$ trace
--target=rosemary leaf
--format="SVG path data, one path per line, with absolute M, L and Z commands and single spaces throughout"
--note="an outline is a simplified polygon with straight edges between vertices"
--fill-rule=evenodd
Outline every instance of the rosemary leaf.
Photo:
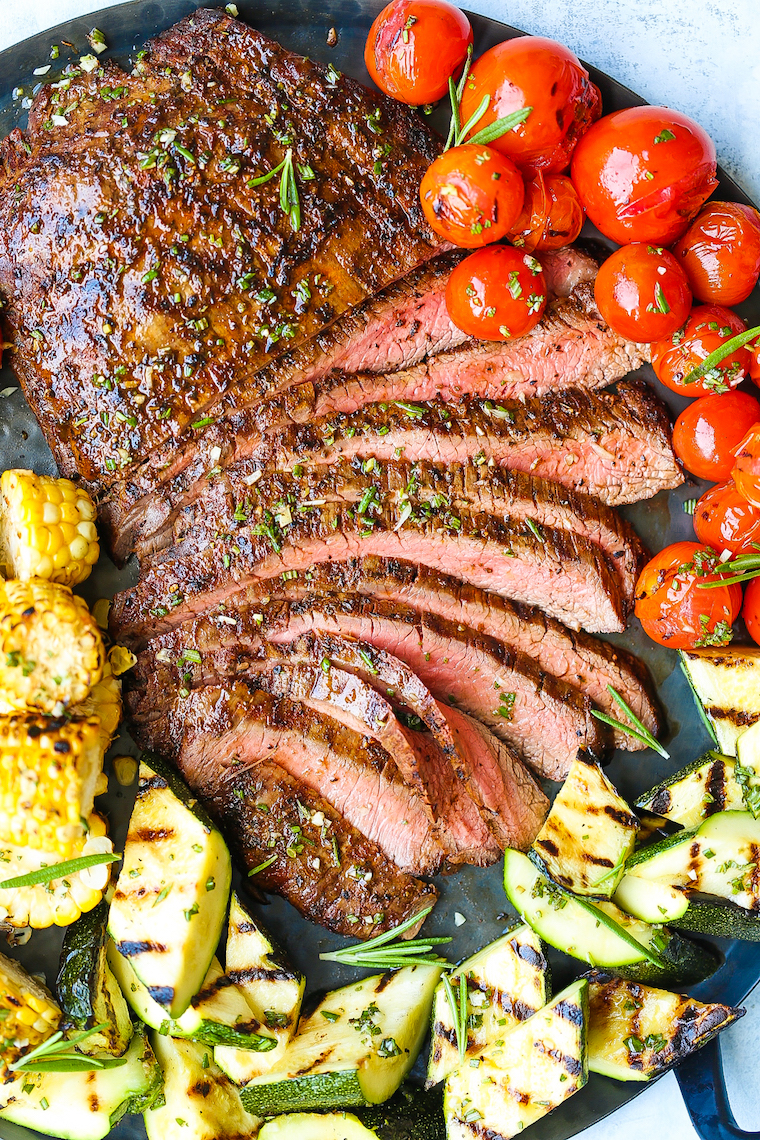
M 608 684 L 607 689 L 613 699 L 623 710 L 630 721 L 633 727 L 603 713 L 592 709 L 592 715 L 597 719 L 639 740 L 657 752 L 664 758 L 669 759 L 670 755 L 634 713 L 622 697 L 613 686 Z
M 760 326 L 756 326 L 737 335 L 726 341 L 706 357 L 703 362 L 684 377 L 682 384 L 688 385 L 698 381 L 734 352 L 760 337 Z
M 457 138 L 457 145 L 465 139 L 467 135 L 477 124 L 486 112 L 490 103 L 490 94 L 485 94 L 480 103 L 476 109 L 464 125 L 460 128 Z
M 111 1057 L 89 1056 L 76 1052 L 74 1047 L 95 1034 L 108 1028 L 108 1023 L 101 1023 L 93 1028 L 75 1035 L 67 1040 L 63 1040 L 63 1033 L 58 1031 L 36 1048 L 27 1053 L 8 1066 L 9 1071 L 30 1072 L 65 1072 L 88 1071 L 117 1067 L 126 1063 L 126 1057 L 116 1058 Z
M 45 866 L 25 875 L 0 882 L 0 889 L 12 889 L 39 885 L 70 876 L 94 866 L 116 862 L 122 857 L 116 853 L 98 853 Z
M 532 112 L 533 107 L 525 107 L 493 122 L 466 141 L 476 145 L 483 145 L 491 143 L 526 120 Z
M 467 1031 L 468 1013 L 468 991 L 466 974 L 461 972 L 459 982 L 459 1010 L 460 1026 L 457 1035 L 460 1057 L 463 1061 L 466 1052 L 468 1037 Z
M 450 942 L 450 937 L 433 937 L 396 941 L 399 935 L 425 918 L 433 908 L 429 908 L 410 917 L 397 926 L 365 942 L 352 945 L 332 952 L 320 954 L 320 959 L 360 967 L 378 968 L 384 970 L 398 969 L 406 965 L 421 965 L 438 964 L 448 967 L 450 963 L 431 952 L 433 946 Z

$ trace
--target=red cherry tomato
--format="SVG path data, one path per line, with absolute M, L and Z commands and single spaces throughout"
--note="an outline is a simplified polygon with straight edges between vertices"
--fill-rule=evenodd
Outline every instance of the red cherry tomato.
M 595 283 L 595 299 L 600 312 L 612 329 L 620 335 L 634 341 L 649 342 L 671 335 L 682 325 L 689 311 L 691 296 L 684 272 L 670 253 L 659 247 L 639 243 L 619 248 L 600 267 Z
M 575 241 L 581 231 L 585 216 L 576 191 L 570 179 L 563 175 L 539 173 L 525 185 L 525 199 L 522 211 L 509 232 L 510 241 L 520 248 L 530 252 L 561 248 Z
M 533 173 L 540 169 L 551 173 L 565 170 L 578 139 L 601 112 L 601 95 L 577 57 L 567 47 L 543 37 L 524 36 L 502 42 L 484 53 L 474 64 L 466 82 L 461 105 L 462 122 L 466 123 L 480 105 L 485 95 L 489 96 L 488 108 L 473 130 L 479 131 L 498 119 L 527 107 L 532 108 L 526 120 L 493 142 L 494 146 L 513 160 L 521 169 Z
M 753 506 L 760 508 L 760 425 L 754 425 L 749 431 L 736 449 L 736 460 L 731 474 L 737 489 Z
M 694 528 L 697 539 L 720 553 L 727 549 L 735 556 L 744 553 L 759 553 L 753 544 L 760 544 L 760 509 L 753 507 L 737 489 L 732 480 L 709 488 L 697 502 L 694 517 Z
M 760 644 L 760 577 L 750 580 L 745 591 L 742 613 L 749 635 L 756 644 Z
M 740 349 L 726 358 L 697 381 L 685 385 L 684 380 L 691 371 L 702 363 L 708 355 L 734 336 L 746 330 L 746 325 L 736 313 L 718 306 L 698 306 L 693 309 L 684 326 L 653 345 L 652 362 L 655 373 L 662 383 L 685 397 L 724 393 L 737 386 L 749 370 L 750 362 L 747 348 Z
M 723 395 L 711 395 L 695 400 L 677 418 L 673 433 L 673 447 L 676 454 L 690 473 L 700 478 L 715 481 L 728 479 L 735 463 L 735 450 L 753 424 L 760 422 L 760 401 L 743 392 L 730 392 Z
M 740 585 L 723 586 L 707 589 L 700 588 L 700 584 L 720 580 L 712 571 L 719 565 L 717 553 L 708 547 L 695 542 L 680 542 L 667 547 L 646 564 L 636 584 L 635 612 L 648 636 L 657 643 L 675 649 L 692 649 L 702 646 L 727 644 L 731 639 L 733 623 L 741 608 L 742 592 Z
M 749 371 L 749 375 L 756 384 L 760 384 L 760 342 L 747 347 L 750 354 Z
M 512 162 L 490 147 L 467 144 L 453 148 L 439 156 L 426 171 L 420 186 L 420 194 L 423 210 L 432 230 L 459 246 L 479 247 L 503 238 L 519 215 L 523 203 L 524 189 L 522 177 Z
M 540 263 L 530 255 L 509 246 L 499 245 L 479 250 L 462 261 L 451 273 L 446 290 L 446 307 L 453 323 L 468 334 L 487 340 L 504 340 L 525 334 L 539 322 L 546 305 L 547 287 Z
M 686 272 L 694 296 L 700 300 L 729 306 L 740 303 L 750 295 L 760 275 L 760 213 L 751 206 L 731 202 L 709 202 L 702 209 L 673 249 Z
M 661 107 L 642 106 L 625 109 L 605 116 L 586 132 L 573 155 L 571 176 L 588 216 L 604 235 L 620 243 L 645 241 L 667 246 L 683 234 L 689 221 L 716 186 L 716 152 L 712 141 L 703 129 L 683 114 Z
M 465 60 L 473 35 L 469 21 L 462 11 L 443 0 L 394 0 L 382 10 L 373 23 L 366 41 L 364 57 L 368 72 L 376 84 L 385 94 L 410 105 L 421 105 L 435 102 L 447 94 L 449 77 L 459 72 Z

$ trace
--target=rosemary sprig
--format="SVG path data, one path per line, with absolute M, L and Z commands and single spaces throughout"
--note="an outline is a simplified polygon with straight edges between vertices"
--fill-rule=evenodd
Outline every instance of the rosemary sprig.
M 712 581 L 698 582 L 696 587 L 704 589 L 709 589 L 748 581 L 760 575 L 760 553 L 741 555 L 735 559 L 727 561 L 716 567 L 714 572 L 716 576 Z
M 655 738 L 612 685 L 608 684 L 607 689 L 613 699 L 624 712 L 634 727 L 626 724 L 597 710 L 592 710 L 592 715 L 597 719 L 639 740 L 657 752 L 664 758 L 669 759 L 670 755 L 667 751 Z
M 423 911 L 411 916 L 399 925 L 365 942 L 352 945 L 333 952 L 320 954 L 320 959 L 357 967 L 377 968 L 384 971 L 398 969 L 410 965 L 439 965 L 450 967 L 449 962 L 431 951 L 433 946 L 451 942 L 451 937 L 434 937 L 396 941 L 396 937 L 426 917 L 434 908 L 430 907 Z
M 490 103 L 490 95 L 485 94 L 479 105 L 463 126 L 461 120 L 461 103 L 467 78 L 472 64 L 472 44 L 468 48 L 465 64 L 458 84 L 454 83 L 453 77 L 449 77 L 449 94 L 451 106 L 451 119 L 444 151 L 459 145 L 464 141 L 477 145 L 485 145 L 494 141 L 526 120 L 532 111 L 533 107 L 526 107 L 494 121 L 467 140 L 467 135 L 477 124 L 486 112 Z
M 290 147 L 286 153 L 284 159 L 275 167 L 263 175 L 252 178 L 246 183 L 250 187 L 256 187 L 264 184 L 279 174 L 280 178 L 279 196 L 281 209 L 290 220 L 291 226 L 294 231 L 299 231 L 301 221 L 300 204 L 292 152 Z
M 115 862 L 121 858 L 121 854 L 113 853 L 96 853 L 91 855 L 47 865 L 25 875 L 0 882 L 0 889 L 12 889 L 39 885 L 70 876 L 94 866 Z
M 465 1059 L 468 1041 L 468 992 L 466 975 L 462 973 L 459 978 L 459 994 L 458 1001 L 448 976 L 444 974 L 442 978 L 445 993 L 451 1010 L 460 1061 Z
M 683 380 L 683 384 L 687 385 L 698 381 L 734 352 L 760 337 L 760 326 L 756 326 L 737 335 L 725 342 L 707 356 L 701 364 L 689 372 Z
M 76 1052 L 74 1047 L 95 1034 L 108 1028 L 108 1023 L 103 1023 L 64 1041 L 62 1032 L 58 1031 L 40 1045 L 8 1066 L 9 1070 L 15 1072 L 31 1072 L 35 1073 L 88 1071 L 119 1067 L 127 1063 L 127 1057 L 109 1057 L 91 1056 Z

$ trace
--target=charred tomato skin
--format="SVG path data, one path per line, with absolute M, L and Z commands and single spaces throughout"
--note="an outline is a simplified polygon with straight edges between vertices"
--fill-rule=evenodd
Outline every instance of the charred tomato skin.
M 711 547 L 719 553 L 729 549 L 734 556 L 745 553 L 758 553 L 753 544 L 760 544 L 760 510 L 752 505 L 737 489 L 733 481 L 729 480 L 709 488 L 697 502 L 694 515 L 694 529 L 698 541 Z
M 700 478 L 718 482 L 729 478 L 735 462 L 735 451 L 750 428 L 760 421 L 760 402 L 748 393 L 732 391 L 722 395 L 709 395 L 697 399 L 681 412 L 676 421 L 673 433 L 673 449 L 688 472 Z
M 546 306 L 547 286 L 540 263 L 530 255 L 507 245 L 493 245 L 475 252 L 458 264 L 450 275 L 446 291 L 446 304 L 449 315 L 456 326 L 470 335 L 489 340 L 506 340 L 526 334 L 539 322 Z
M 691 296 L 685 274 L 671 253 L 661 248 L 644 243 L 636 243 L 616 249 L 601 265 L 595 281 L 595 299 L 601 314 L 613 330 L 623 337 L 638 342 L 651 342 L 670 336 L 684 323 L 691 307 Z
M 603 117 L 586 132 L 573 153 L 571 175 L 587 215 L 604 235 L 621 244 L 643 241 L 668 246 L 681 236 L 700 207 L 717 185 L 716 173 L 717 165 L 715 146 L 704 130 L 685 115 L 663 107 L 643 106 L 617 111 Z
M 512 159 L 519 168 L 530 174 L 539 171 L 560 172 L 566 169 L 578 140 L 601 113 L 600 92 L 575 54 L 567 47 L 545 37 L 525 36 L 504 41 L 485 52 L 474 64 L 466 82 L 461 105 L 462 123 L 466 122 L 479 106 L 485 95 L 489 96 L 488 108 L 473 130 L 479 131 L 496 120 L 527 107 L 533 108 L 526 120 L 493 142 L 493 146 Z
M 422 105 L 436 102 L 447 93 L 449 77 L 458 74 L 464 63 L 474 36 L 469 21 L 462 11 L 443 0 L 393 0 L 378 15 L 370 28 L 365 47 L 364 57 L 368 72 L 377 86 L 387 95 L 409 105 Z
M 710 201 L 704 205 L 685 233 L 672 249 L 685 270 L 694 296 L 700 301 L 729 306 L 742 302 L 750 295 L 760 276 L 760 213 L 753 207 L 739 203 Z
M 450 149 L 434 160 L 423 177 L 420 188 L 420 197 L 423 210 L 432 230 L 460 247 L 475 248 L 498 241 L 506 235 L 521 211 L 524 195 L 523 179 L 513 163 L 491 147 L 465 144 Z
M 635 612 L 648 636 L 657 643 L 673 649 L 691 649 L 712 645 L 727 645 L 731 638 L 732 626 L 741 609 L 742 591 L 739 585 L 702 589 L 699 584 L 719 580 L 712 570 L 719 564 L 717 552 L 697 542 L 680 542 L 668 546 L 647 563 L 640 575 L 635 588 Z
M 585 219 L 585 215 L 577 193 L 570 179 L 562 174 L 545 174 L 540 170 L 525 186 L 524 204 L 508 235 L 510 241 L 519 248 L 529 252 L 559 249 L 575 241 L 580 233 Z
M 742 612 L 742 616 L 751 639 L 760 646 L 760 578 L 756 578 L 749 581 L 745 590 Z
M 685 379 L 692 370 L 702 364 L 706 357 L 735 335 L 746 331 L 746 324 L 737 314 L 721 306 L 695 306 L 683 325 L 671 335 L 658 340 L 652 347 L 652 366 L 659 380 L 672 390 L 682 395 L 691 397 L 725 393 L 738 385 L 750 369 L 750 351 L 746 348 L 742 348 L 728 356 L 699 380 L 686 384 Z

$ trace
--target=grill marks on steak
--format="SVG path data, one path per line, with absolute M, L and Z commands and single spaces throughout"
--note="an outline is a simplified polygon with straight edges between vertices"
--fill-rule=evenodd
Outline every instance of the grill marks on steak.
M 346 458 L 373 457 L 382 462 L 402 458 L 431 462 L 486 467 L 501 466 L 553 481 L 569 489 L 590 494 L 609 506 L 635 502 L 680 485 L 684 477 L 671 445 L 669 421 L 665 407 L 644 382 L 633 380 L 619 382 L 616 392 L 572 390 L 539 398 L 491 401 L 469 398 L 456 402 L 370 404 L 353 413 L 331 416 L 266 434 L 252 454 L 260 464 L 290 471 L 294 464 L 332 464 Z
M 324 799 L 276 765 L 263 760 L 250 767 L 237 766 L 227 769 L 201 765 L 200 773 L 193 762 L 199 751 L 196 743 L 186 756 L 181 752 L 177 761 L 188 783 L 216 819 L 234 851 L 249 870 L 261 868 L 250 881 L 259 889 L 281 895 L 308 919 L 342 935 L 363 939 L 390 929 L 433 905 L 438 895 L 434 886 L 406 875 L 358 830 L 354 828 Z
M 199 10 L 147 44 L 147 54 L 129 75 L 112 63 L 73 77 L 65 95 L 67 125 L 46 126 L 61 111 L 60 92 L 44 86 L 32 105 L 26 135 L 14 130 L 0 149 L 0 287 L 15 348 L 13 364 L 62 470 L 100 489 L 200 418 L 230 386 L 268 363 L 274 355 L 312 336 L 340 315 L 443 248 L 426 224 L 419 202 L 419 180 L 441 145 L 413 111 L 282 47 L 220 11 Z M 279 178 L 251 187 L 252 178 L 277 166 L 290 148 L 294 164 L 311 165 L 315 179 L 297 178 L 302 223 L 296 232 L 279 205 Z M 393 156 L 378 160 L 378 138 Z

